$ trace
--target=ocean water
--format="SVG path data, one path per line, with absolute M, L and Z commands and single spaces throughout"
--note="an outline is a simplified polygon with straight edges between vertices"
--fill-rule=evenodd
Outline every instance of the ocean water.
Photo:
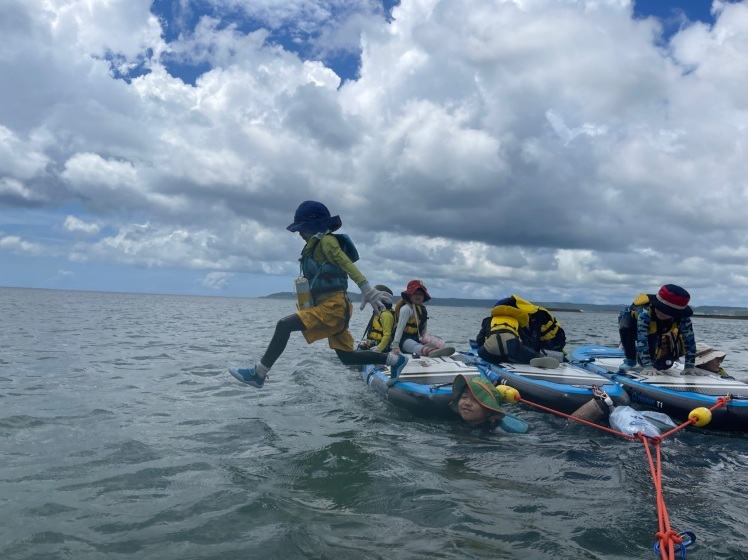
M 293 311 L 293 301 L 0 289 L 0 560 L 105 559 L 182 560 L 203 559 L 605 559 L 658 558 L 652 551 L 657 524 L 655 496 L 643 446 L 545 413 L 518 407 L 511 410 L 532 425 L 529 434 L 480 434 L 457 422 L 424 420 L 385 403 L 365 385 L 356 369 L 341 365 L 323 341 L 309 346 L 295 333 L 262 391 L 239 384 L 226 371 L 227 366 L 252 363 L 261 356 L 278 319 Z M 748 436 L 690 429 L 663 443 L 663 489 L 672 527 L 695 532 L 697 540 L 687 553 L 693 559 L 748 559 L 744 488 L 748 487 Z M 695 319 L 696 337 L 728 352 L 725 367 L 739 379 L 748 379 L 748 320 Z M 462 349 L 477 332 L 485 309 L 432 307 L 431 330 Z M 616 344 L 615 315 L 559 313 L 571 348 L 587 343 Z M 356 312 L 352 321 L 353 336 L 361 336 L 369 312 Z

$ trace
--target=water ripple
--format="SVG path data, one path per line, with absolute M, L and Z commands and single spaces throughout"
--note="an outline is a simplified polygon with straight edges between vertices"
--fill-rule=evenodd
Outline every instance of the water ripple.
M 0 312 L 15 328 L 0 330 L 0 436 L 2 443 L 0 557 L 4 560 L 110 559 L 169 560 L 272 558 L 419 559 L 621 559 L 650 557 L 657 524 L 654 492 L 643 446 L 516 405 L 511 411 L 532 425 L 529 434 L 484 435 L 454 421 L 429 421 L 392 407 L 363 384 L 356 369 L 342 366 L 323 342 L 308 347 L 300 336 L 293 336 L 262 391 L 242 386 L 224 371 L 228 365 L 254 363 L 263 353 L 277 319 L 293 311 L 286 301 L 1 289 Z M 743 501 L 748 478 L 748 437 L 691 429 L 662 445 L 664 496 L 674 528 L 695 531 L 699 540 L 689 552 L 695 557 L 746 560 Z M 732 373 L 748 377 L 748 322 L 698 319 L 693 322 L 699 338 L 728 351 L 726 364 Z M 485 309 L 435 307 L 430 328 L 460 348 L 477 333 Z M 616 344 L 614 314 L 560 314 L 572 347 L 584 343 Z M 350 324 L 355 337 L 362 333 L 369 316 L 356 312 Z

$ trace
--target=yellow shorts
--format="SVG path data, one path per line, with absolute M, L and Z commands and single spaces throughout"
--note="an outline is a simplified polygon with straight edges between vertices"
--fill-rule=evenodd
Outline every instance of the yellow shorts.
M 306 328 L 302 333 L 308 344 L 327 338 L 330 348 L 346 351 L 354 351 L 354 340 L 347 327 L 346 316 L 346 306 L 348 319 L 354 310 L 352 305 L 342 291 L 324 300 L 317 305 L 308 309 L 296 311 Z

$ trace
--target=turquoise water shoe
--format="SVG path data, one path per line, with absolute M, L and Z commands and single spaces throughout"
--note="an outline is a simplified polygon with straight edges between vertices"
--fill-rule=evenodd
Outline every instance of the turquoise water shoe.
M 256 367 L 248 368 L 238 368 L 232 367 L 228 370 L 230 374 L 238 380 L 255 388 L 262 388 L 267 376 L 260 376 L 256 371 Z
M 397 381 L 400 374 L 409 360 L 409 358 L 403 354 L 400 354 L 397 361 L 395 365 L 391 367 L 390 377 L 387 381 L 387 385 L 390 386 L 394 385 Z
M 629 359 L 625 359 L 623 363 L 619 368 L 619 371 L 625 372 L 629 372 L 636 371 L 640 369 L 636 361 Z

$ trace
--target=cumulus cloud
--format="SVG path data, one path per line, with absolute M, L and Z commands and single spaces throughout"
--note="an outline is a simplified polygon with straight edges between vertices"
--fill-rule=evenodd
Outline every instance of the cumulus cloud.
M 38 244 L 26 241 L 18 236 L 12 235 L 4 235 L 0 231 L 0 250 L 8 251 L 19 254 L 39 255 L 43 252 L 42 247 Z
M 201 281 L 201 285 L 211 289 L 219 291 L 223 289 L 234 275 L 233 273 L 217 272 L 210 272 Z
M 748 238 L 743 209 L 748 201 L 748 100 L 748 4 L 714 2 L 715 24 L 686 24 L 666 43 L 657 19 L 634 17 L 630 0 L 565 1 L 403 0 L 387 20 L 378 2 L 212 0 L 200 15 L 180 2 L 182 20 L 158 20 L 148 0 L 106 2 L 11 0 L 0 5 L 0 71 L 6 79 L 0 95 L 0 206 L 22 212 L 32 207 L 60 213 L 66 231 L 98 235 L 97 223 L 111 224 L 115 234 L 69 245 L 69 258 L 210 271 L 206 282 L 222 287 L 233 272 L 293 275 L 300 242 L 284 230 L 300 200 L 319 199 L 340 215 L 361 250 L 365 274 L 398 286 L 410 276 L 425 277 L 439 294 L 486 295 L 518 290 L 586 301 L 615 298 L 672 280 L 694 288 L 702 301 L 721 297 L 748 281 L 744 252 Z M 362 56 L 356 79 L 344 81 L 322 60 L 335 51 L 359 52 Z M 193 85 L 180 78 L 174 64 L 205 67 Z M 83 209 L 71 217 L 68 205 Z
M 63 224 L 63 228 L 68 231 L 76 233 L 82 233 L 88 235 L 94 235 L 98 234 L 100 230 L 100 225 L 93 223 L 87 223 L 79 219 L 74 216 L 68 215 Z
M 8 206 L 18 206 L 37 205 L 45 200 L 43 195 L 29 188 L 21 182 L 13 178 L 7 177 L 0 177 L 0 204 L 4 204 Z

